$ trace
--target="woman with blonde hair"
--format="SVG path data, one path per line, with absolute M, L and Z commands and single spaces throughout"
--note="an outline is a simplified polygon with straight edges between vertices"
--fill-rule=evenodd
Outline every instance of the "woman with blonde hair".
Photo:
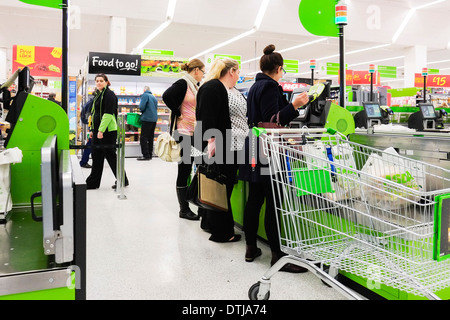
M 164 102 L 171 109 L 171 124 L 175 122 L 175 128 L 177 132 L 178 141 L 181 142 L 182 150 L 182 154 L 185 154 L 178 166 L 178 173 L 176 183 L 176 191 L 180 209 L 178 217 L 190 220 L 199 220 L 199 216 L 190 210 L 188 202 L 186 200 L 186 195 L 188 180 L 192 168 L 193 158 L 186 155 L 190 155 L 190 150 L 184 150 L 183 146 L 192 145 L 192 137 L 196 120 L 195 116 L 196 108 L 196 96 L 202 79 L 205 73 L 205 65 L 200 59 L 194 59 L 184 64 L 180 67 L 185 73 L 181 79 L 175 82 L 164 92 L 162 97 Z M 200 208 L 198 213 L 202 214 Z
M 214 162 L 216 170 L 227 177 L 228 212 L 215 212 L 207 210 L 206 216 L 211 236 L 209 240 L 217 242 L 234 242 L 240 240 L 241 236 L 234 233 L 234 221 L 232 213 L 230 200 L 238 169 L 238 152 L 242 151 L 245 139 L 248 133 L 248 127 L 246 117 L 246 101 L 242 94 L 235 88 L 240 72 L 238 62 L 232 59 L 227 58 L 214 61 L 206 77 L 205 82 L 200 88 L 197 97 L 197 108 L 196 113 L 197 123 L 194 135 L 200 135 L 203 142 L 202 150 L 207 146 L 208 163 Z M 203 141 L 203 137 L 209 140 Z

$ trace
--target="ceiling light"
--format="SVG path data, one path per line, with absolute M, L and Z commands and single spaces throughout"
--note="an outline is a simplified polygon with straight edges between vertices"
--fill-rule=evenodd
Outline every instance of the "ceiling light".
M 450 59 L 446 59 L 448 60 L 442 60 L 430 62 L 427 63 L 429 64 L 435 64 L 439 63 L 450 62 Z
M 195 55 L 189 58 L 189 60 L 199 57 L 212 51 L 220 48 L 238 40 L 247 36 L 255 32 L 256 30 L 257 29 L 253 28 L 252 29 L 248 31 L 234 37 L 228 40 L 218 44 Z
M 403 31 L 409 21 L 412 17 L 416 10 L 419 10 L 432 5 L 440 3 L 445 1 L 447 0 L 438 0 L 429 3 L 412 8 L 410 10 L 406 16 L 403 20 L 399 27 L 395 33 L 392 39 L 392 43 L 395 43 L 400 35 Z
M 439 0 L 435 1 L 425 4 L 418 6 L 414 8 L 413 9 L 417 10 L 422 9 L 429 6 L 440 3 L 445 1 L 447 0 Z
M 323 38 L 319 39 L 308 42 L 298 45 L 280 50 L 277 52 L 281 53 L 293 50 L 304 47 L 321 42 L 328 40 L 328 38 Z M 254 58 L 241 62 L 241 65 L 244 64 L 260 59 L 260 57 L 255 57 L 257 58 Z
M 361 65 L 373 63 L 386 61 L 400 59 L 406 57 L 404 56 L 398 56 L 394 57 L 388 58 L 373 60 L 365 62 L 357 63 L 353 64 L 349 64 L 348 67 L 351 67 Z
M 133 53 L 137 52 L 137 49 L 141 49 L 157 36 L 160 33 L 166 28 L 170 25 L 173 20 L 176 4 L 176 0 L 169 0 L 169 2 L 166 14 L 166 20 L 156 29 L 143 40 L 132 52 Z
M 256 29 L 260 29 L 259 28 L 263 19 L 269 3 L 271 1 L 269 0 L 263 0 L 263 2 L 259 10 L 256 18 L 254 23 L 254 27 L 256 27 Z
M 268 6 L 270 0 L 263 0 L 263 1 L 259 9 L 253 26 L 252 29 L 234 37 L 228 40 L 218 44 L 195 55 L 189 58 L 189 60 L 196 58 L 215 50 L 227 45 L 240 39 L 250 35 L 257 31 L 259 28 L 264 16 Z

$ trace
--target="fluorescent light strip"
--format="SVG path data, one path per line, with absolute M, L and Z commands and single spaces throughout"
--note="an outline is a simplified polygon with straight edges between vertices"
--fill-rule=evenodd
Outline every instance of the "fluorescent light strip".
M 176 4 L 176 0 L 169 0 L 169 2 L 166 14 L 166 21 L 165 21 L 156 29 L 143 40 L 133 51 L 134 53 L 136 49 L 141 49 L 157 36 L 160 33 L 166 28 L 170 25 L 173 20 Z
M 304 47 L 321 42 L 328 40 L 328 38 L 322 38 L 320 39 L 319 39 L 298 45 L 284 49 L 277 51 L 280 53 L 286 52 L 292 50 L 293 50 Z M 260 59 L 260 57 L 255 57 L 257 58 L 254 58 L 241 62 L 241 65 L 244 64 Z
M 254 23 L 254 27 L 258 30 L 261 24 L 268 6 L 270 0 L 263 0 L 263 2 L 259 10 L 256 18 Z
M 409 21 L 412 17 L 415 12 L 416 9 L 412 8 L 414 9 L 410 9 L 410 10 L 395 33 L 392 39 L 392 43 L 395 43 L 400 35 L 403 31 Z
M 218 44 L 195 55 L 189 58 L 189 60 L 199 57 L 212 51 L 220 48 L 238 40 L 252 34 L 258 30 L 262 21 L 268 6 L 270 0 L 263 0 L 263 1 L 259 9 L 253 26 L 252 29 L 234 37 L 224 42 Z
M 392 43 L 395 43 L 400 35 L 403 31 L 409 21 L 412 17 L 416 10 L 419 10 L 424 8 L 430 6 L 446 1 L 447 0 L 438 0 L 429 3 L 412 8 L 410 10 L 404 19 L 395 33 L 392 39 Z
M 406 57 L 404 56 L 397 56 L 395 57 L 387 58 L 375 60 L 353 64 L 349 64 L 348 67 L 359 66 L 357 65 L 371 64 L 376 62 L 380 62 L 399 59 Z
M 257 29 L 252 29 L 248 31 L 234 37 L 224 42 L 218 44 L 195 55 L 189 58 L 189 60 L 199 57 L 212 51 L 220 48 L 238 40 L 247 36 L 255 32 L 256 30 Z
M 443 60 L 437 61 L 429 62 L 426 64 L 435 64 L 439 63 L 450 62 L 450 59 L 446 59 L 448 60 Z
M 345 53 L 347 55 L 358 53 L 375 49 L 377 49 L 389 46 L 392 44 L 382 44 L 384 45 L 379 45 L 372 47 L 350 51 Z M 317 61 L 321 61 L 326 60 L 332 58 L 339 57 L 339 54 L 335 54 L 335 55 L 328 56 L 315 59 Z M 302 64 L 309 63 L 309 60 L 301 62 L 298 64 Z
M 440 3 L 445 1 L 447 0 L 438 0 L 433 2 L 432 2 L 422 5 L 418 6 L 413 9 L 417 10 L 422 9 L 429 6 Z

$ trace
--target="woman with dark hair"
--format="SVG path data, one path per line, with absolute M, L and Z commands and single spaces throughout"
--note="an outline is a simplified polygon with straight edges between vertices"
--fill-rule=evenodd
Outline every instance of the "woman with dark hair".
M 117 97 L 109 87 L 111 84 L 105 74 L 97 74 L 95 78 L 96 91 L 91 110 L 92 114 L 92 119 L 90 136 L 92 139 L 92 167 L 91 174 L 86 178 L 87 189 L 95 189 L 99 188 L 103 171 L 104 160 L 106 159 L 115 177 L 116 177 L 116 169 L 117 157 L 115 148 L 117 137 L 117 123 L 118 101 Z M 129 183 L 125 173 L 125 185 L 126 187 Z M 114 190 L 117 185 L 113 185 Z
M 299 95 L 292 103 L 288 103 L 278 82 L 284 75 L 283 65 L 284 61 L 280 53 L 275 52 L 275 45 L 268 45 L 264 50 L 264 54 L 260 60 L 260 68 L 262 72 L 256 75 L 255 82 L 250 89 L 247 98 L 247 107 L 248 123 L 250 128 L 257 126 L 259 122 L 270 122 L 274 115 L 280 125 L 287 125 L 298 116 L 297 109 L 309 102 L 306 92 Z M 272 253 L 271 266 L 284 255 L 280 249 L 279 233 L 277 227 L 275 206 L 270 175 L 260 171 L 265 166 L 257 159 L 256 166 L 252 168 L 250 164 L 241 165 L 239 169 L 239 178 L 249 183 L 249 193 L 243 219 L 246 243 L 245 261 L 251 262 L 257 257 L 261 255 L 261 251 L 257 246 L 257 233 L 261 208 L 265 199 L 266 203 L 264 226 Z M 288 264 L 280 270 L 291 272 L 303 272 L 307 269 Z M 246 160 L 250 153 L 249 138 L 246 142 Z M 259 145 L 251 147 L 259 150 Z

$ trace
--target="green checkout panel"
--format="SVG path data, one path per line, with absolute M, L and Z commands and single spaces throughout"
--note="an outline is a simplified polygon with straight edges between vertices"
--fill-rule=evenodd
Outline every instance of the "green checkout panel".
M 1 88 L 2 92 L 17 80 L 18 84 L 17 94 L 9 101 L 6 121 L 10 124 L 1 156 L 12 161 L 2 161 L 1 182 L 10 181 L 10 185 L 2 186 L 8 195 L 4 200 L 0 231 L 0 300 L 53 300 L 62 299 L 66 300 L 85 299 L 86 245 L 86 187 L 77 156 L 72 154 L 69 149 L 69 120 L 63 108 L 52 102 L 30 94 L 34 82 L 27 67 L 21 70 L 17 71 Z

